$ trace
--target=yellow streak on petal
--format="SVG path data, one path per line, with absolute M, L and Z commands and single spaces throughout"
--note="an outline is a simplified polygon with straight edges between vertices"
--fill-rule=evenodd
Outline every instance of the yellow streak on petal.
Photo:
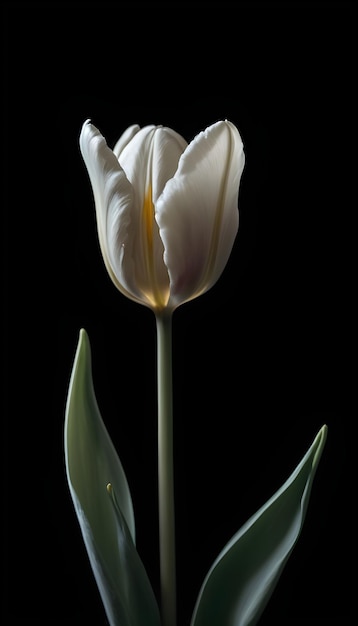
M 152 199 L 152 188 L 149 184 L 147 190 L 144 200 L 143 209 L 143 219 L 145 227 L 145 231 L 146 251 L 146 259 L 148 268 L 152 265 L 153 255 L 153 229 L 154 207 Z
M 150 290 L 146 289 L 145 294 L 151 303 L 154 309 L 159 310 L 163 309 L 167 304 L 169 296 L 169 289 L 164 293 L 160 288 L 157 281 L 154 260 L 154 235 L 155 219 L 154 217 L 155 209 L 152 198 L 152 187 L 149 183 L 144 199 L 142 213 L 144 225 L 144 235 L 145 257 L 148 279 L 148 283 Z

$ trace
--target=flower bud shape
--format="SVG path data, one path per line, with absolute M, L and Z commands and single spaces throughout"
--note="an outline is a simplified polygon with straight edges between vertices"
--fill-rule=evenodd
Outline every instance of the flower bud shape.
M 127 297 L 152 309 L 156 314 L 165 311 L 173 312 L 180 305 L 202 294 L 214 285 L 225 268 L 234 243 L 239 224 L 238 197 L 240 180 L 245 160 L 242 141 L 237 128 L 229 121 L 218 121 L 201 132 L 188 144 L 178 133 L 168 127 L 149 125 L 141 128 L 137 125 L 129 126 L 111 151 L 98 129 L 88 119 L 83 125 L 80 136 L 80 148 L 89 176 L 93 191 L 100 247 L 107 270 L 115 286 Z

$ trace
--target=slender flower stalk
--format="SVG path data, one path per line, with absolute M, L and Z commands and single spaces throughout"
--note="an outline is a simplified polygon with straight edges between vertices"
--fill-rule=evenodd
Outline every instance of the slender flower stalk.
M 176 565 L 175 532 L 174 479 L 173 448 L 173 412 L 172 389 L 172 317 L 170 313 L 156 315 L 157 339 L 157 378 L 158 400 L 158 479 L 160 568 L 162 619 L 163 626 L 176 626 Z

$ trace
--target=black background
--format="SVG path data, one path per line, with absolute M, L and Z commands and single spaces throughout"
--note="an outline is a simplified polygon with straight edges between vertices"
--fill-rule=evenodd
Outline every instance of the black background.
M 190 141 L 198 132 L 219 119 L 229 118 L 240 129 L 247 159 L 239 195 L 240 228 L 230 260 L 220 280 L 207 294 L 175 311 L 173 323 L 176 492 L 179 625 L 188 626 L 198 590 L 209 567 L 226 542 L 289 476 L 324 423 L 328 424 L 328 438 L 315 481 L 303 532 L 260 622 L 264 625 L 353 624 L 356 564 L 355 249 L 355 13 L 352 3 L 169 3 L 12 3 L 3 7 L 3 96 L 2 139 L 5 178 L 3 207 L 4 315 L 4 407 L 2 423 L 5 578 L 4 624 L 107 624 L 66 484 L 63 456 L 63 423 L 67 389 L 80 327 L 86 328 L 92 345 L 94 382 L 99 406 L 129 479 L 137 521 L 138 549 L 157 594 L 159 589 L 156 462 L 155 324 L 152 312 L 117 293 L 105 271 L 98 246 L 92 192 L 77 142 L 82 124 L 89 116 L 112 146 L 128 125 L 153 123 L 170 126 Z

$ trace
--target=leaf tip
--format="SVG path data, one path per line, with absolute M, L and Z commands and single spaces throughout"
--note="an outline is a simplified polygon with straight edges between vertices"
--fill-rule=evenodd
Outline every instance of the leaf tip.
M 89 338 L 87 332 L 84 328 L 81 328 L 79 332 L 79 342 L 88 342 L 89 340 Z
M 325 424 L 324 424 L 319 431 L 316 436 L 316 440 L 319 446 L 320 446 L 324 445 L 327 435 L 328 430 L 328 426 Z
M 318 432 L 313 443 L 313 448 L 315 448 L 315 452 L 312 464 L 313 467 L 316 467 L 319 461 L 324 448 L 327 437 L 328 427 L 325 423 Z
M 86 361 L 90 362 L 91 356 L 91 348 L 89 338 L 87 331 L 82 327 L 79 332 L 78 342 L 77 347 L 77 358 L 82 359 L 84 358 Z

